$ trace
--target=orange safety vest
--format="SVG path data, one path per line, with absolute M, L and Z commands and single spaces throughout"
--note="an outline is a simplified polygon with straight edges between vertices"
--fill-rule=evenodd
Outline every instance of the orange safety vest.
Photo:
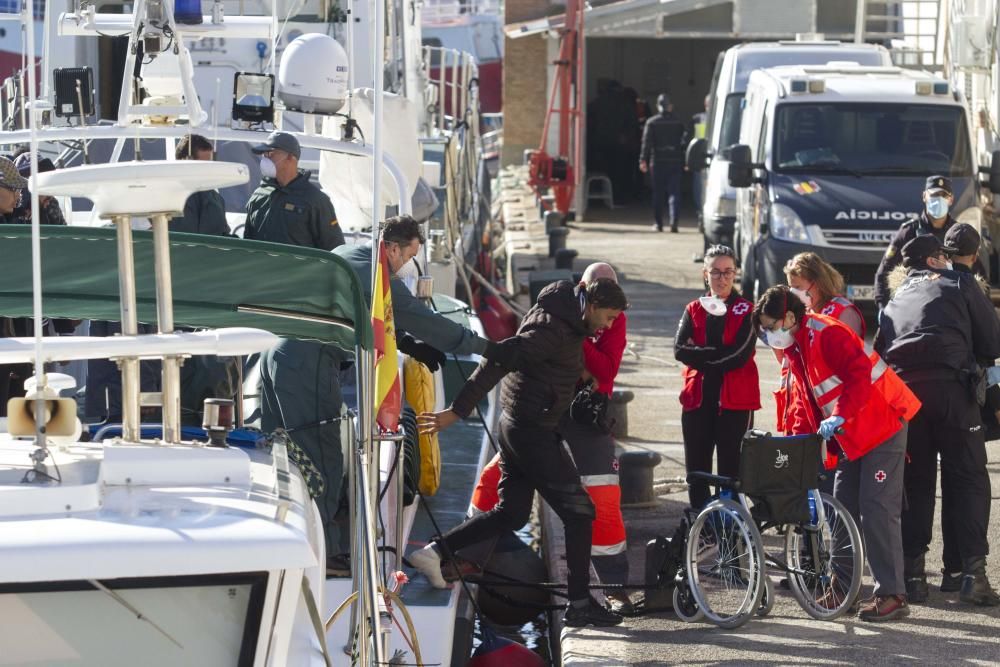
M 842 296 L 834 296 L 818 313 L 826 315 L 841 321 L 841 315 L 844 310 L 851 309 L 855 311 L 860 319 L 862 328 L 861 335 L 863 340 L 866 329 L 865 321 L 863 315 L 857 305 Z
M 869 357 L 871 364 L 870 380 L 872 392 L 868 401 L 855 415 L 846 418 L 843 428 L 844 433 L 836 437 L 848 460 L 856 460 L 892 437 L 901 427 L 901 420 L 910 421 L 920 409 L 921 403 L 892 369 L 873 351 Z M 832 317 L 820 314 L 809 314 L 804 323 L 808 347 L 804 354 L 808 385 L 817 404 L 824 417 L 830 417 L 844 389 L 844 381 L 834 373 L 823 357 L 821 340 L 830 327 L 840 327 L 849 332 L 859 348 L 863 348 L 863 342 L 850 328 Z

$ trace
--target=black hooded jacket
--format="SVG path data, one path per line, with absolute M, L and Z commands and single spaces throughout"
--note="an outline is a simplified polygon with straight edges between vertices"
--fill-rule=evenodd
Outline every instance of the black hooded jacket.
M 499 355 L 487 353 L 490 359 L 484 359 L 454 399 L 451 409 L 461 417 L 465 418 L 498 382 L 503 379 L 500 401 L 505 414 L 516 423 L 553 428 L 569 407 L 583 369 L 582 345 L 587 333 L 582 315 L 586 299 L 579 287 L 568 281 L 560 281 L 543 288 L 537 302 L 525 316 L 516 335 L 501 342 L 498 347 L 504 351 Z
M 961 379 L 974 370 L 978 359 L 995 359 L 1000 357 L 1000 324 L 994 309 L 973 275 L 951 271 L 910 269 L 904 282 L 895 292 L 883 312 L 874 348 L 905 381 L 947 379 Z

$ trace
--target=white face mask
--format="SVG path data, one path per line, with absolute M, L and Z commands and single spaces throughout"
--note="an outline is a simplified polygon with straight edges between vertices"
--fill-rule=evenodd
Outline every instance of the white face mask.
M 764 329 L 765 341 L 770 348 L 782 350 L 791 347 L 795 342 L 790 330 L 781 329 L 774 331 Z
M 805 305 L 807 309 L 810 309 L 812 305 L 812 298 L 810 294 L 807 290 L 797 289 L 799 288 L 790 287 L 789 291 L 800 299 Z
M 704 296 L 699 298 L 699 301 L 702 307 L 712 316 L 722 316 L 726 314 L 727 310 L 727 306 L 723 300 L 714 296 Z
M 268 178 L 276 178 L 276 166 L 270 158 L 266 156 L 262 156 L 260 160 L 260 170 L 263 177 Z
M 945 266 L 946 270 L 950 271 L 954 270 L 953 267 L 953 261 L 949 260 L 945 262 Z

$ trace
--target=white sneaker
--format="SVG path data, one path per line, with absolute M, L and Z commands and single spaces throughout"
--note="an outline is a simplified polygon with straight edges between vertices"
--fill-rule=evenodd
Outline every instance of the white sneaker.
M 409 554 L 408 559 L 415 569 L 425 576 L 433 587 L 441 589 L 448 588 L 448 584 L 443 577 L 441 571 L 441 557 L 433 546 L 429 544 L 421 549 L 414 551 Z

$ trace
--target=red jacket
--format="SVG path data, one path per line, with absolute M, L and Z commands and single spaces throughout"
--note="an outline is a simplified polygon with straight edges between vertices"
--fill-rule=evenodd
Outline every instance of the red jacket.
M 595 336 L 586 338 L 583 343 L 584 365 L 587 370 L 594 378 L 597 384 L 597 391 L 610 395 L 613 390 L 614 382 L 619 370 L 626 344 L 627 318 L 623 311 L 615 319 L 610 327 L 597 333 Z
M 756 410 L 761 408 L 758 370 L 754 361 L 754 347 L 756 339 L 751 333 L 749 341 L 737 341 L 737 335 L 746 320 L 751 317 L 753 304 L 734 293 L 728 300 L 723 333 L 723 356 L 737 357 L 736 351 L 743 343 L 750 346 L 748 360 L 740 366 L 727 371 L 723 376 L 719 401 L 719 410 Z M 697 410 L 702 404 L 703 371 L 686 365 L 682 372 L 684 384 L 680 394 L 680 401 L 684 411 Z M 698 299 L 686 306 L 686 317 L 690 319 L 691 326 L 690 341 L 697 349 L 706 346 L 706 320 L 708 316 Z M 675 341 L 675 356 L 681 359 L 678 349 L 678 343 L 684 348 L 688 341 Z M 714 365 L 725 360 L 720 358 L 705 361 Z
M 845 298 L 840 296 L 835 296 L 820 310 L 820 314 L 827 315 L 838 320 L 843 320 L 841 316 L 844 311 L 850 309 L 854 311 L 859 319 L 861 328 L 860 337 L 864 339 L 866 328 L 865 321 L 860 309 L 856 304 Z
M 902 420 L 910 420 L 919 409 L 921 403 L 877 354 L 867 355 L 861 340 L 851 329 L 838 320 L 825 315 L 807 314 L 795 334 L 795 349 L 787 350 L 784 357 L 788 365 L 786 398 L 782 400 L 779 389 L 777 403 L 779 428 L 789 435 L 817 432 L 819 421 L 828 416 L 839 416 L 845 419 L 844 434 L 837 437 L 837 441 L 849 460 L 856 460 L 888 439 L 900 429 Z

